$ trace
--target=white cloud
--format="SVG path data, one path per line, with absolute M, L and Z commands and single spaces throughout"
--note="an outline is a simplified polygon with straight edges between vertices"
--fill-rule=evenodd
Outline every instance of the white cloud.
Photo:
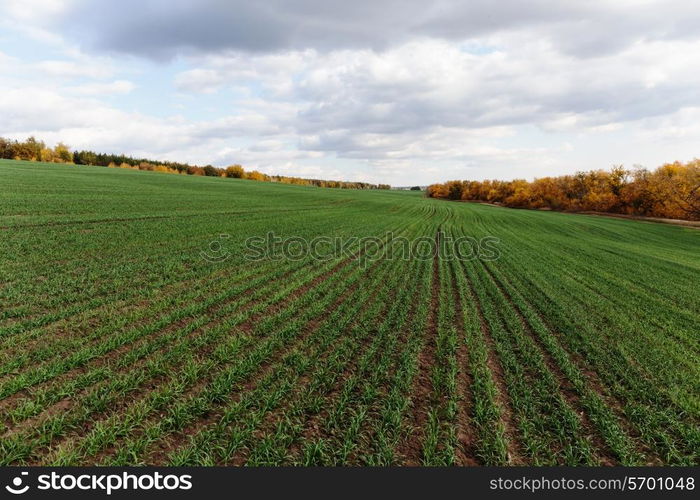
M 186 92 L 201 93 L 213 93 L 220 89 L 225 80 L 220 72 L 210 69 L 191 69 L 178 74 L 175 80 L 175 85 L 178 90 Z
M 97 66 L 83 63 L 79 61 L 59 60 L 51 60 L 38 62 L 33 66 L 39 75 L 64 78 L 91 78 L 95 79 L 108 78 L 113 75 L 113 69 L 103 66 Z
M 66 91 L 72 93 L 80 95 L 93 96 L 120 94 L 126 94 L 131 92 L 137 87 L 133 82 L 126 80 L 116 80 L 112 82 L 102 83 L 91 83 L 74 86 L 66 88 Z
M 691 64 L 700 50 L 700 41 L 635 43 L 620 54 L 582 60 L 562 54 L 547 41 L 527 41 L 519 32 L 489 40 L 500 49 L 483 54 L 471 54 L 448 42 L 424 40 L 410 43 L 380 53 L 369 50 L 322 53 L 310 51 L 258 56 L 220 55 L 204 61 L 208 66 L 187 73 L 203 75 L 220 87 L 244 81 L 264 88 L 263 100 L 268 111 L 285 106 L 294 110 L 276 116 L 277 122 L 298 136 L 301 149 L 333 152 L 344 157 L 373 159 L 384 156 L 396 158 L 414 154 L 416 141 L 433 140 L 436 131 L 454 130 L 465 135 L 470 131 L 504 130 L 515 125 L 534 125 L 549 133 L 603 133 L 623 128 L 625 123 L 674 112 L 698 101 L 700 85 L 700 68 Z M 444 160 L 459 158 L 460 142 L 444 151 Z
M 31 23 L 45 21 L 50 17 L 59 15 L 68 8 L 70 2 L 65 0 L 3 0 L 3 12 L 5 16 L 19 22 Z

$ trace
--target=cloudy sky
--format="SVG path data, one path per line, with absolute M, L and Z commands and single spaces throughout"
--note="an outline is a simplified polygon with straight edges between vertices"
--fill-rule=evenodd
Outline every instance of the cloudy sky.
M 271 173 L 408 185 L 455 179 L 528 178 L 624 164 L 654 167 L 667 161 L 688 160 L 700 155 L 700 3 L 684 0 L 531 0 L 432 0 L 265 0 L 125 0 L 110 2 L 75 0 L 0 0 L 0 136 L 22 138 L 32 134 L 52 144 L 61 140 L 74 147 L 220 166 L 237 163 Z

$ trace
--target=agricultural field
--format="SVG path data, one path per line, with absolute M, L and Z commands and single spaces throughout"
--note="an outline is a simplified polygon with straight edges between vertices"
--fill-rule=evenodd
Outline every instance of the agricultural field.
M 414 192 L 339 190 L 209 177 L 189 177 L 110 168 L 0 161 L 0 464 L 5 465 L 613 465 L 700 464 L 700 230 L 646 222 L 441 201 Z M 497 258 L 370 259 L 358 242 L 351 256 L 249 259 L 245 239 L 273 233 L 283 238 L 378 238 L 380 247 L 389 244 L 388 234 L 446 245 L 450 237 L 497 238 Z

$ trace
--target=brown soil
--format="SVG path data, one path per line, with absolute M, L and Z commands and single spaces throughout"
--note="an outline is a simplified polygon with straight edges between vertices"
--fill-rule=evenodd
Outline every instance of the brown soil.
M 473 396 L 471 392 L 471 387 L 473 383 L 472 375 L 469 368 L 467 338 L 464 322 L 464 313 L 456 283 L 454 263 L 450 267 L 452 275 L 452 292 L 455 305 L 455 321 L 458 337 L 457 364 L 458 365 L 457 384 L 460 400 L 457 417 L 457 433 L 458 445 L 456 449 L 456 464 L 463 466 L 473 466 L 479 464 L 475 449 L 476 436 L 471 426 L 471 412 L 473 401 Z
M 418 372 L 414 381 L 411 399 L 412 404 L 410 413 L 407 417 L 410 427 L 410 433 L 398 448 L 397 454 L 403 457 L 405 465 L 416 466 L 421 464 L 424 430 L 427 426 L 431 398 L 433 391 L 433 386 L 430 372 L 436 361 L 436 341 L 438 333 L 438 315 L 440 282 L 439 273 L 439 256 L 436 252 L 433 261 L 430 310 L 427 322 L 425 339 L 418 360 Z M 438 230 L 435 238 L 438 249 L 440 231 Z

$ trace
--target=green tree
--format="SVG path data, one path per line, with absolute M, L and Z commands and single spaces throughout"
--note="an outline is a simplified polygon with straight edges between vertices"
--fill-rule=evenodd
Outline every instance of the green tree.
M 73 155 L 70 150 L 68 146 L 61 142 L 60 142 L 54 147 L 55 158 L 64 163 L 73 163 Z
M 208 165 L 203 168 L 204 174 L 206 176 L 218 176 L 220 175 L 220 171 L 216 168 L 211 165 Z

